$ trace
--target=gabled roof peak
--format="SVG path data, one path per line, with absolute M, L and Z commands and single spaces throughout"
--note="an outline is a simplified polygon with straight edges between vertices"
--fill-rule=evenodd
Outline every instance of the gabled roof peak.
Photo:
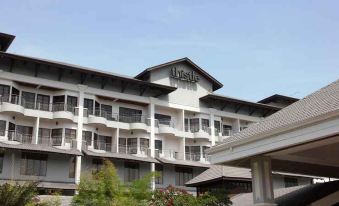
M 221 83 L 203 69 L 196 64 L 190 59 L 188 57 L 184 57 L 176 60 L 170 61 L 165 63 L 150 67 L 142 71 L 142 72 L 135 76 L 136 79 L 140 79 L 143 80 L 148 76 L 150 72 L 156 69 L 158 69 L 166 66 L 173 65 L 175 64 L 184 62 L 188 64 L 193 68 L 199 73 L 204 76 L 207 80 L 211 81 L 211 82 L 213 86 L 213 91 L 214 91 L 223 87 L 223 84 Z

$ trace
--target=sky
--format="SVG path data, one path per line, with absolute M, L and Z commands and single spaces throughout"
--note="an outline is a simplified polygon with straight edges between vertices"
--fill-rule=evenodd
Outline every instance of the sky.
M 215 93 L 253 101 L 257 101 L 275 93 L 301 98 L 339 78 L 339 1 L 314 0 L 259 0 L 255 1 L 245 0 L 176 0 L 172 1 L 158 0 L 89 1 L 85 0 L 1 0 L 1 10 L 0 32 L 14 34 L 16 38 L 8 52 L 66 62 L 130 76 L 134 76 L 146 68 L 183 57 L 188 57 L 222 83 L 224 87 Z

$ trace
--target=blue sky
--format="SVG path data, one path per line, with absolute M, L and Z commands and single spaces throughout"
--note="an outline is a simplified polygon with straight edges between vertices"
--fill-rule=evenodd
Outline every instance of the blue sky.
M 145 68 L 182 57 L 189 57 L 225 85 L 216 93 L 256 101 L 274 93 L 302 97 L 339 78 L 339 1 L 285 0 L 277 1 L 265 0 L 251 1 L 216 1 L 184 0 L 172 1 L 148 0 L 101 1 L 33 0 L 2 0 L 0 31 L 18 36 L 8 52 L 10 52 L 63 61 L 132 76 L 136 75 Z

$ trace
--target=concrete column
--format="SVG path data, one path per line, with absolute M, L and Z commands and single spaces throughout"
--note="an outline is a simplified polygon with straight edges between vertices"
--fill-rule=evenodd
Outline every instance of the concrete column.
M 9 121 L 6 121 L 5 135 L 5 136 L 7 139 L 8 141 L 8 135 L 9 125 Z
M 210 109 L 210 122 L 211 138 L 211 145 L 214 146 L 215 144 L 215 131 L 214 118 L 214 114 Z
M 203 154 L 203 146 L 200 145 L 200 161 L 202 161 L 204 157 Z
M 155 120 L 155 116 L 154 118 L 155 111 L 154 98 L 150 98 L 150 102 L 148 110 L 149 111 L 150 125 L 150 155 L 153 159 L 155 156 Z M 151 181 L 151 189 L 154 190 L 155 190 L 155 178 L 153 177 Z M 151 163 L 150 166 L 150 168 L 151 172 L 155 172 L 155 163 Z
M 140 155 L 141 154 L 140 147 L 140 139 L 141 138 L 137 137 L 137 154 Z
M 115 132 L 115 139 L 113 145 L 114 143 L 113 148 L 114 146 L 114 151 L 113 152 L 119 153 L 119 142 L 120 130 L 118 127 Z
M 179 153 L 178 157 L 179 156 L 178 158 L 184 160 L 185 160 L 185 137 L 184 137 L 178 142 L 180 142 L 179 149 Z
M 76 146 L 77 150 L 81 151 L 82 149 L 82 140 L 83 122 L 83 116 L 84 98 L 84 91 L 86 90 L 87 86 L 83 85 L 78 85 L 79 90 L 78 103 L 78 118 L 77 131 Z M 75 183 L 78 184 L 80 183 L 81 169 L 81 156 L 76 156 L 75 178 Z M 67 102 L 67 98 L 66 96 L 66 100 Z
M 240 119 L 237 119 L 234 121 L 233 130 L 235 133 L 240 132 Z
M 253 197 L 253 202 L 255 206 L 272 206 L 277 205 L 274 203 L 274 199 L 273 186 L 272 179 L 271 162 L 269 157 L 256 157 L 252 159 L 251 160 L 252 183 Z
M 40 121 L 40 117 L 37 117 L 35 121 L 33 132 L 33 136 L 32 140 L 33 144 L 38 144 L 39 127 Z

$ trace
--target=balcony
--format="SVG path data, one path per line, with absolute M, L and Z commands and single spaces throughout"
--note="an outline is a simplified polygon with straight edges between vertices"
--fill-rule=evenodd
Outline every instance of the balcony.
M 156 120 L 156 126 L 160 129 L 158 130 L 160 134 L 169 134 L 174 135 L 176 134 L 175 123 L 173 120 Z
M 201 155 L 201 153 L 180 153 L 173 150 L 155 150 L 155 157 L 165 159 L 174 161 L 177 160 L 182 160 L 198 162 L 208 163 L 209 159 L 209 156 L 206 154 Z
M 54 147 L 61 149 L 76 149 L 77 143 L 75 139 L 65 139 L 64 144 L 62 141 L 62 137 L 60 136 L 50 136 L 38 137 L 38 144 L 35 144 L 33 141 L 32 134 L 24 134 L 17 131 L 9 130 L 8 133 L 8 142 L 12 143 L 13 144 L 23 144 L 36 145 L 41 145 L 45 146 Z

